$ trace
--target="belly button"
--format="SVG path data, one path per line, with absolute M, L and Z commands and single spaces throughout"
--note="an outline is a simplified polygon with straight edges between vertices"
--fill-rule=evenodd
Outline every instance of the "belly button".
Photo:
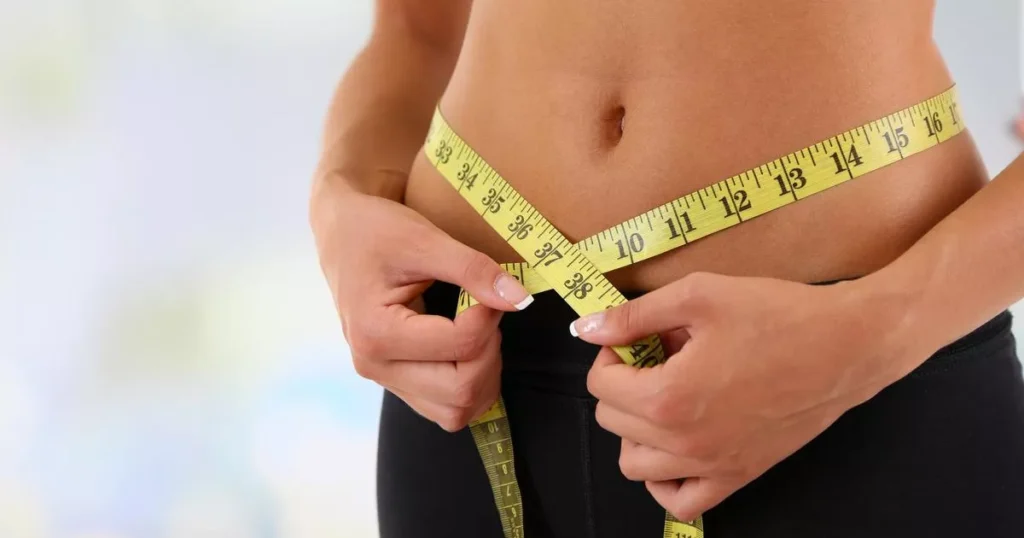
M 620 142 L 623 136 L 624 130 L 624 124 L 626 111 L 624 106 L 618 106 L 609 111 L 605 117 L 606 135 L 606 139 L 610 146 L 615 146 Z

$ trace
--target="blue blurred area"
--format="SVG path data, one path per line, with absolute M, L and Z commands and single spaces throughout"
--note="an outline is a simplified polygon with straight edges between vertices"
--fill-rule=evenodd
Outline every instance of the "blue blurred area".
M 318 0 L 35 0 L 0 4 L 0 538 L 355 538 L 376 535 L 373 481 L 379 389 L 355 376 L 329 296 L 320 276 L 306 219 L 306 198 L 323 116 L 333 85 L 368 32 L 373 3 Z M 991 171 L 997 172 L 1020 150 L 1006 128 L 1019 100 L 1016 65 L 999 65 L 989 50 L 1017 47 L 1016 2 L 1003 0 L 979 6 L 941 2 L 937 33 L 961 86 L 967 114 Z
M 0 284 L 0 532 L 3 538 L 83 537 L 123 538 L 343 537 L 376 535 L 373 476 L 379 389 L 354 375 L 330 299 L 320 275 L 306 221 L 306 198 L 324 112 L 333 86 L 368 30 L 372 4 L 306 1 L 60 1 L 5 3 L 0 7 Z

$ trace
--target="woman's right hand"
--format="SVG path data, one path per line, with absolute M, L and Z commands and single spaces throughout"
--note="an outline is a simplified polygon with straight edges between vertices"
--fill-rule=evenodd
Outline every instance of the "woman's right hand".
M 318 180 L 311 200 L 310 217 L 323 272 L 330 287 L 357 372 L 395 394 L 421 415 L 449 431 L 457 431 L 485 412 L 498 397 L 500 381 L 500 334 L 497 327 L 503 311 L 522 310 L 533 300 L 518 281 L 487 256 L 456 241 L 413 210 L 387 199 L 335 188 L 325 179 Z M 464 312 L 453 321 L 441 316 L 425 315 L 415 310 L 423 291 L 437 279 L 463 287 L 481 303 Z

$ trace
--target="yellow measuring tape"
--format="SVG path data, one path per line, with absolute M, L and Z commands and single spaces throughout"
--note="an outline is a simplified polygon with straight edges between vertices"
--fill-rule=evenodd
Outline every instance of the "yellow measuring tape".
M 436 109 L 424 148 L 427 158 L 440 173 L 506 242 L 526 261 L 502 265 L 532 293 L 555 289 L 581 317 L 627 302 L 623 295 L 607 280 L 603 273 L 643 261 L 851 180 L 935 146 L 965 130 L 959 111 L 955 85 L 941 94 L 746 171 L 669 202 L 574 244 L 569 241 L 459 136 Z M 515 473 L 511 434 L 502 399 L 471 426 L 471 432 L 487 471 L 506 538 L 523 538 L 523 509 Z M 614 350 L 626 363 L 639 367 L 653 366 L 667 359 L 657 335 Z M 681 522 L 666 514 L 664 538 L 703 538 L 703 521 Z M 477 303 L 464 290 L 460 293 L 458 313 Z

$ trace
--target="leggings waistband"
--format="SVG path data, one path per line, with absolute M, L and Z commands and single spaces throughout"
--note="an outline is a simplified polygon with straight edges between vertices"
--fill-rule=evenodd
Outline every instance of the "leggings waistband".
M 578 316 L 556 293 L 537 294 L 534 304 L 524 312 L 506 314 L 501 321 L 503 368 L 503 375 L 507 381 L 528 381 L 532 385 L 539 384 L 561 392 L 586 396 L 585 376 L 600 348 L 571 336 L 567 328 Z M 1009 333 L 1012 317 L 1009 311 L 1004 311 L 968 334 L 938 350 L 920 369 L 925 369 L 947 357 L 980 344 L 1004 331 Z M 454 315 L 459 287 L 438 281 L 423 294 L 428 313 L 450 317 Z M 644 293 L 624 293 L 631 300 Z M 839 281 L 815 283 L 826 286 Z

